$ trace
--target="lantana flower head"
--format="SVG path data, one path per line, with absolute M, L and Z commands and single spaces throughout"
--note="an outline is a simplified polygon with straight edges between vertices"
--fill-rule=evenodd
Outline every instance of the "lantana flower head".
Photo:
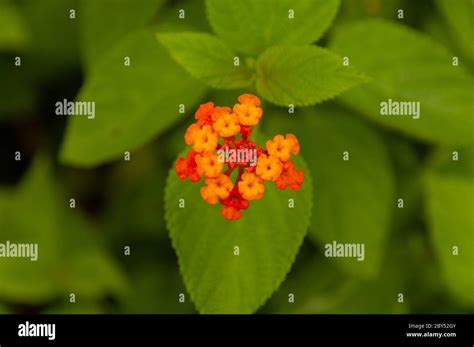
M 184 136 L 186 144 L 192 146 L 185 158 L 179 157 L 176 163 L 176 175 L 183 180 L 188 179 L 192 182 L 197 182 L 204 178 L 204 186 L 199 190 L 204 201 L 210 204 L 222 204 L 221 213 L 223 217 L 229 220 L 237 220 L 243 216 L 243 211 L 249 209 L 250 201 L 262 199 L 265 193 L 265 184 L 273 183 L 281 190 L 288 188 L 294 191 L 298 190 L 304 182 L 304 172 L 300 169 L 296 169 L 290 156 L 299 154 L 300 148 L 299 142 L 293 134 L 277 135 L 267 141 L 264 148 L 256 144 L 251 138 L 253 126 L 257 125 L 263 114 L 260 100 L 256 95 L 244 94 L 238 97 L 238 102 L 232 107 L 216 106 L 211 102 L 200 105 L 195 114 L 196 122 L 189 126 Z

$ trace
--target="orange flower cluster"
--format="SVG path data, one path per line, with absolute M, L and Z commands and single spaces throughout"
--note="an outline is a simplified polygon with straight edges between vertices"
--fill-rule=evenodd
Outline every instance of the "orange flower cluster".
M 293 134 L 281 135 L 276 135 L 272 140 L 268 140 L 264 149 L 256 144 L 250 139 L 252 126 L 257 125 L 263 113 L 259 97 L 249 94 L 244 94 L 238 97 L 238 103 L 234 105 L 232 109 L 228 107 L 214 106 L 213 102 L 202 104 L 195 113 L 196 122 L 189 126 L 184 137 L 187 145 L 193 145 L 185 157 L 178 158 L 176 165 L 176 172 L 179 178 L 183 180 L 189 178 L 191 182 L 198 182 L 203 176 L 205 185 L 201 188 L 200 192 L 203 199 L 210 204 L 222 203 L 221 215 L 228 220 L 235 220 L 242 217 L 242 210 L 246 210 L 250 205 L 249 201 L 261 199 L 265 191 L 264 181 L 272 181 L 281 190 L 288 188 L 294 191 L 299 189 L 304 180 L 304 171 L 295 169 L 295 164 L 290 160 L 291 156 L 299 153 L 300 147 L 297 139 Z M 237 169 L 235 184 L 231 178 L 231 174 Z

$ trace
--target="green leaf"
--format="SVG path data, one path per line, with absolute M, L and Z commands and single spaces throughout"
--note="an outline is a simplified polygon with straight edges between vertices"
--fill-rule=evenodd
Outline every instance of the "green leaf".
M 172 57 L 193 76 L 212 87 L 217 88 L 228 89 L 244 87 L 250 84 L 252 76 L 252 70 L 245 66 L 244 61 L 240 61 L 238 66 L 234 65 L 234 59 L 238 58 L 224 43 L 214 36 L 204 33 L 182 32 L 184 33 L 158 33 L 157 38 L 167 49 Z
M 96 117 L 90 120 L 85 116 L 70 116 L 69 122 L 60 152 L 60 159 L 63 163 L 75 166 L 90 167 L 121 157 L 125 151 L 132 151 L 149 141 L 179 119 L 179 105 L 184 104 L 187 109 L 191 108 L 204 93 L 205 89 L 201 84 L 191 78 L 168 57 L 163 47 L 157 43 L 152 33 L 145 31 L 139 31 L 128 36 L 112 49 L 94 69 L 82 89 L 77 99 L 81 101 L 95 101 Z M 130 56 L 130 66 L 124 66 L 124 56 Z
M 334 97 L 361 82 L 365 79 L 352 68 L 343 66 L 341 58 L 325 49 L 314 46 L 303 46 L 299 47 L 285 46 L 276 46 L 268 49 L 258 58 L 256 68 L 257 73 L 256 82 L 257 91 L 267 100 L 278 105 L 287 105 L 291 104 L 304 106 L 321 102 Z
M 165 196 L 165 209 L 167 224 L 173 244 L 178 256 L 180 267 L 186 286 L 199 313 L 254 313 L 278 287 L 290 269 L 308 228 L 312 204 L 311 197 L 312 184 L 309 172 L 303 160 L 298 155 L 295 159 L 296 166 L 302 168 L 305 173 L 305 182 L 297 192 L 287 190 L 281 191 L 273 184 L 266 184 L 264 197 L 260 200 L 253 202 L 242 218 L 236 221 L 225 220 L 220 213 L 220 207 L 205 203 L 199 193 L 201 184 L 182 181 L 177 177 L 173 166 L 169 174 Z M 288 208 L 288 199 L 294 199 L 294 209 Z M 185 208 L 179 208 L 179 199 L 185 199 Z M 239 246 L 240 255 L 234 255 L 234 246 Z
M 295 114 L 272 109 L 272 117 L 267 118 L 265 131 L 293 133 L 300 141 L 302 154 L 306 157 L 313 179 L 314 207 L 309 235 L 316 245 L 324 248 L 326 243 L 361 243 L 365 245 L 365 259 L 359 262 L 354 258 L 330 258 L 330 261 L 339 265 L 349 273 L 356 273 L 363 277 L 370 277 L 375 275 L 379 269 L 384 245 L 390 230 L 390 214 L 397 205 L 394 196 L 394 179 L 387 150 L 382 138 L 375 130 L 353 115 L 331 104 L 325 104 L 312 108 L 297 109 Z M 347 150 L 350 160 L 344 161 L 343 155 Z
M 337 32 L 329 47 L 350 58 L 350 64 L 373 78 L 369 84 L 355 88 L 341 97 L 341 101 L 346 105 L 363 113 L 374 120 L 426 141 L 447 144 L 466 144 L 472 141 L 472 131 L 474 125 L 472 97 L 473 79 L 462 66 L 452 66 L 452 55 L 442 46 L 424 35 L 402 25 L 380 20 L 369 20 L 344 27 Z M 411 116 L 395 116 L 381 115 L 380 103 L 390 99 L 397 101 L 420 102 L 420 119 L 415 119 Z
M 237 51 L 252 55 L 256 55 L 271 46 L 282 44 L 307 44 L 317 41 L 331 24 L 337 12 L 340 0 L 261 0 L 257 1 L 249 0 L 236 1 L 232 0 L 206 0 L 209 21 L 217 34 L 227 43 Z M 290 10 L 293 10 L 294 18 L 291 18 Z
M 41 155 L 36 160 L 23 179 L 19 187 L 0 198 L 0 243 L 25 243 L 38 245 L 37 261 L 31 261 L 31 258 L 0 258 L 0 296 L 6 300 L 31 304 L 45 303 L 72 293 L 85 299 L 102 298 L 109 294 L 120 294 L 124 289 L 125 284 L 123 275 L 101 245 L 92 227 L 69 208 L 69 200 L 61 194 L 51 170 L 51 164 Z M 28 218 L 24 217 L 28 212 Z
M 92 0 L 81 0 L 78 15 L 81 28 L 80 32 L 81 46 L 81 51 L 85 65 L 89 67 L 104 55 L 123 37 L 130 32 L 142 28 L 151 21 L 156 11 L 164 2 L 164 0 L 105 0 L 100 1 Z
M 434 247 L 441 266 L 446 285 L 454 296 L 459 300 L 470 304 L 474 304 L 472 293 L 474 292 L 474 233 L 474 219 L 473 215 L 474 197 L 474 154 L 472 150 L 459 151 L 459 161 L 452 161 L 452 153 L 440 152 L 435 160 L 435 164 L 426 172 L 425 183 L 426 215 Z M 453 247 L 457 247 L 458 255 Z
M 436 3 L 447 22 L 450 30 L 457 45 L 466 57 L 469 59 L 471 64 L 474 63 L 474 46 L 472 43 L 472 39 L 474 36 L 473 15 L 474 11 L 474 2 L 471 0 L 460 0 L 456 1 L 442 0 L 437 0 Z

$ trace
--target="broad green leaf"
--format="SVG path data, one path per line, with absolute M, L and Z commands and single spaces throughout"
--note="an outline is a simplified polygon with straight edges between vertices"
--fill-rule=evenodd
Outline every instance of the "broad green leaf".
M 402 25 L 380 20 L 369 20 L 346 26 L 338 31 L 329 46 L 350 59 L 350 64 L 373 78 L 368 84 L 355 88 L 341 97 L 341 101 L 346 105 L 363 113 L 374 120 L 426 141 L 447 144 L 466 144 L 472 141 L 472 131 L 474 127 L 473 108 L 473 79 L 461 65 L 452 66 L 452 55 L 442 46 L 424 35 Z M 381 115 L 381 103 L 389 100 L 401 102 L 420 102 L 420 118 L 415 120 L 413 115 L 398 116 L 394 115 Z
M 220 213 L 220 206 L 206 204 L 199 194 L 201 183 L 192 183 L 178 178 L 173 167 L 169 174 L 165 196 L 165 209 L 167 224 L 173 244 L 178 256 L 181 273 L 192 300 L 200 313 L 254 313 L 278 287 L 290 269 L 308 228 L 312 204 L 311 197 L 312 184 L 310 174 L 303 160 L 298 155 L 295 159 L 296 166 L 302 168 L 305 173 L 305 181 L 299 191 L 280 190 L 272 183 L 266 185 L 264 198 L 253 202 L 242 218 L 236 221 L 225 220 Z M 185 208 L 179 208 L 179 199 L 185 199 Z M 288 208 L 289 199 L 294 199 L 294 208 Z M 234 255 L 234 246 L 238 246 L 240 255 Z
M 0 297 L 10 301 L 34 304 L 46 303 L 59 297 L 66 297 L 71 292 L 84 299 L 102 298 L 109 294 L 120 294 L 124 289 L 125 283 L 122 274 L 101 245 L 91 226 L 69 208 L 69 200 L 61 194 L 51 170 L 51 166 L 44 157 L 38 157 L 17 188 L 7 193 L 7 197 L 0 198 L 0 243 L 25 243 L 38 245 L 37 261 L 33 261 L 29 258 L 16 258 L 12 257 L 0 258 Z M 26 212 L 29 218 L 24 218 Z
M 81 51 L 85 65 L 89 67 L 100 59 L 104 55 L 123 37 L 130 32 L 142 28 L 151 21 L 156 11 L 164 2 L 164 0 L 81 0 L 78 15 L 80 26 Z
M 246 86 L 250 84 L 252 76 L 252 70 L 246 66 L 244 61 L 242 61 L 220 40 L 214 36 L 204 33 L 182 32 L 184 33 L 158 33 L 157 38 L 167 49 L 172 57 L 187 71 L 193 76 L 212 87 L 226 89 L 238 88 Z M 239 59 L 239 63 L 237 66 L 235 59 Z
M 313 179 L 314 206 L 309 234 L 311 240 L 324 250 L 325 244 L 340 243 L 357 243 L 364 244 L 365 252 L 365 260 L 359 261 L 355 258 L 330 258 L 330 262 L 338 264 L 349 273 L 356 273 L 363 277 L 370 277 L 375 275 L 379 269 L 385 243 L 390 230 L 391 214 L 396 205 L 394 194 L 394 180 L 388 152 L 381 136 L 372 128 L 352 114 L 329 103 L 312 108 L 297 109 L 295 115 L 275 109 L 269 112 L 273 115 L 266 119 L 265 131 L 273 133 L 293 133 L 300 141 L 302 154 L 307 160 Z M 348 155 L 348 160 L 344 160 L 345 151 Z
M 459 0 L 455 1 L 443 0 L 437 0 L 436 3 L 442 14 L 447 22 L 454 39 L 458 46 L 465 56 L 469 59 L 471 63 L 474 63 L 474 46 L 472 42 L 474 35 L 474 2 L 471 0 Z
M 321 102 L 334 97 L 339 94 L 362 82 L 364 78 L 351 67 L 344 66 L 341 58 L 325 49 L 315 46 L 302 46 L 298 47 L 288 46 L 277 46 L 267 49 L 258 59 L 256 65 L 256 87 L 259 94 L 269 101 L 278 105 L 287 105 L 291 104 L 304 106 Z
M 474 305 L 473 295 L 474 289 L 474 198 L 474 156 L 472 150 L 458 151 L 459 155 L 458 161 L 452 160 L 452 153 L 446 152 L 440 152 L 436 163 L 427 171 L 425 179 L 426 216 L 433 244 L 440 263 L 445 282 L 453 295 L 459 300 Z
M 9 0 L 0 0 L 0 50 L 16 50 L 24 48 L 27 38 L 27 31 L 25 25 L 24 19 L 16 4 Z
M 271 46 L 282 44 L 307 44 L 317 41 L 331 24 L 337 12 L 340 0 L 261 0 L 257 1 L 249 0 L 206 0 L 209 21 L 217 34 L 227 43 L 237 51 L 252 55 L 256 55 Z
M 111 50 L 93 70 L 76 100 L 95 102 L 95 119 L 89 119 L 85 116 L 70 116 L 68 125 L 59 157 L 63 163 L 75 166 L 91 167 L 123 156 L 125 151 L 132 151 L 149 141 L 179 119 L 179 105 L 183 104 L 188 109 L 192 107 L 204 93 L 204 87 L 189 76 L 168 57 L 164 48 L 157 42 L 152 33 L 145 31 L 140 31 L 129 35 Z M 130 66 L 124 66 L 124 56 L 130 56 Z

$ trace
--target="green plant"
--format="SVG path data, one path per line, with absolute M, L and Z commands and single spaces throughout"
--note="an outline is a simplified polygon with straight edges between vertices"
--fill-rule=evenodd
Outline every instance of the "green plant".
M 1 76 L 0 125 L 2 161 L 0 197 L 0 241 L 40 242 L 46 254 L 38 264 L 0 259 L 0 312 L 20 311 L 24 308 L 45 312 L 103 312 L 300 313 L 472 312 L 474 287 L 473 268 L 473 98 L 472 1 L 338 0 L 28 0 L 18 1 L 0 0 L 0 70 Z M 176 178 L 176 160 L 183 152 L 183 136 L 200 104 L 212 100 L 217 105 L 229 105 L 246 92 L 260 96 L 265 114 L 253 136 L 260 145 L 271 134 L 295 134 L 302 148 L 294 163 L 306 174 L 304 184 L 295 192 L 267 185 L 264 199 L 253 202 L 245 217 L 233 222 L 221 218 L 217 207 L 203 204 L 199 188 Z M 96 104 L 96 118 L 52 115 L 53 103 L 66 97 Z M 390 100 L 420 103 L 418 116 L 382 115 L 381 104 Z M 365 245 L 365 259 L 327 256 L 325 247 L 334 243 Z M 72 307 L 67 297 L 72 291 L 81 299 Z M 22 66 L 11 65 L 20 56 Z

